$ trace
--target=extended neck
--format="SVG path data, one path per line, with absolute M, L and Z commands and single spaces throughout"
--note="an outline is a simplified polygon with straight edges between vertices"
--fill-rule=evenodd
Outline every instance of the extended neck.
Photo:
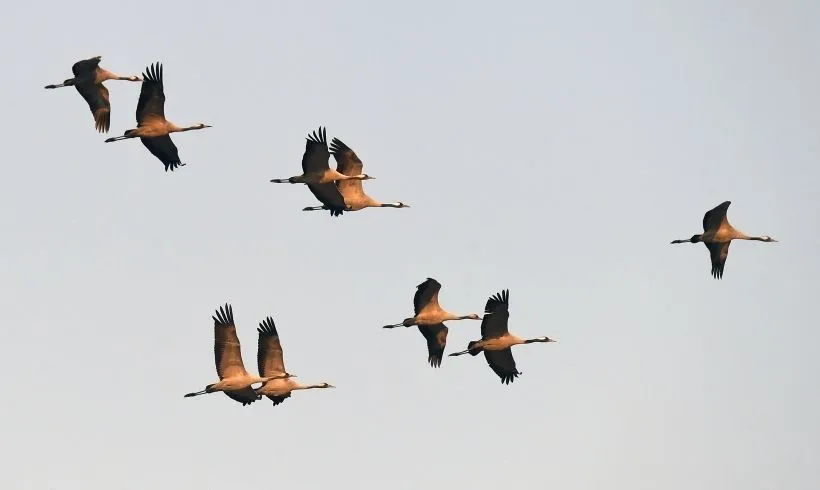
M 97 73 L 96 83 L 100 83 L 104 81 L 111 80 L 137 81 L 141 81 L 140 77 L 132 76 L 120 76 L 107 70 L 103 69 L 99 69 Z
M 539 337 L 531 339 L 527 339 L 522 341 L 523 344 L 537 343 L 546 342 L 555 342 L 555 340 L 549 338 L 544 336 L 545 337 Z
M 341 174 L 341 177 L 337 177 L 336 180 L 367 180 L 372 178 L 370 177 L 365 174 L 351 175 L 347 175 Z
M 474 315 L 457 315 L 447 312 L 446 312 L 444 316 L 444 321 L 451 320 L 462 320 L 471 319 L 475 318 Z
M 169 133 L 180 132 L 184 132 L 193 130 L 204 129 L 204 126 L 200 125 L 195 125 L 187 127 L 179 127 L 173 124 L 174 123 L 168 123 L 170 124 Z
M 318 383 L 320 384 L 300 385 L 298 384 L 291 389 L 294 390 L 304 390 L 311 389 L 326 388 L 330 388 L 331 386 L 325 383 Z

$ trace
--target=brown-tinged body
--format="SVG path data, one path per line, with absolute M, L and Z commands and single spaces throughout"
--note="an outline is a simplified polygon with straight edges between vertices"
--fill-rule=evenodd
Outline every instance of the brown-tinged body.
M 62 84 L 47 85 L 45 89 L 52 89 L 67 86 L 74 86 L 77 91 L 87 103 L 95 121 L 95 128 L 101 133 L 108 133 L 110 126 L 110 115 L 111 109 L 109 91 L 102 83 L 108 80 L 142 81 L 136 76 L 120 76 L 100 67 L 100 55 L 92 58 L 76 62 L 72 67 L 74 78 L 65 80 Z
M 208 128 L 212 126 L 201 123 L 186 127 L 180 127 L 165 119 L 164 107 L 166 98 L 164 92 L 163 66 L 158 62 L 153 65 L 149 66 L 143 74 L 143 81 L 136 111 L 137 128 L 126 130 L 123 136 L 108 138 L 105 142 L 111 142 L 134 138 L 139 138 L 148 151 L 163 163 L 166 172 L 184 165 L 180 159 L 177 147 L 170 137 L 170 133 L 183 132 Z
M 482 339 L 469 342 L 466 350 L 450 354 L 450 356 L 458 356 L 469 353 L 474 356 L 483 351 L 485 359 L 490 367 L 499 377 L 504 384 L 509 384 L 522 373 L 518 371 L 511 350 L 512 346 L 532 343 L 549 342 L 556 341 L 545 336 L 528 339 L 522 338 L 509 332 L 508 328 L 509 310 L 509 290 L 504 290 L 488 298 L 485 308 L 485 313 L 481 326 Z
M 728 221 L 727 212 L 731 202 L 726 201 L 706 212 L 703 218 L 703 233 L 687 239 L 673 240 L 671 244 L 686 243 L 695 243 L 702 242 L 710 252 L 711 274 L 716 279 L 722 278 L 729 249 L 732 240 L 747 240 L 767 242 L 776 242 L 778 241 L 766 235 L 760 236 L 748 236 L 733 227 Z
M 310 389 L 333 388 L 336 387 L 326 382 L 315 384 L 303 385 L 295 381 L 292 376 L 282 377 L 286 372 L 283 357 L 283 352 L 279 335 L 272 317 L 268 317 L 258 326 L 258 340 L 257 363 L 259 374 L 263 377 L 270 377 L 272 378 L 254 391 L 259 396 L 264 395 L 272 401 L 274 406 L 281 404 L 286 399 L 290 397 L 293 391 Z
M 427 278 L 423 283 L 419 284 L 413 300 L 415 317 L 406 318 L 403 322 L 384 326 L 383 328 L 409 327 L 415 325 L 422 334 L 427 342 L 428 352 L 428 362 L 433 367 L 440 367 L 446 345 L 448 329 L 443 322 L 453 320 L 462 320 L 466 319 L 481 320 L 479 316 L 474 313 L 466 315 L 456 315 L 445 310 L 439 305 L 438 296 L 442 284 L 432 278 Z
M 252 403 L 261 397 L 250 386 L 255 383 L 263 383 L 275 378 L 290 378 L 290 374 L 284 372 L 269 376 L 258 376 L 252 375 L 245 370 L 241 355 L 241 348 L 237 334 L 231 306 L 227 304 L 218 309 L 213 317 L 214 323 L 214 354 L 216 369 L 219 378 L 218 382 L 207 385 L 203 391 L 185 394 L 186 398 L 220 391 L 230 398 L 245 405 Z
M 382 203 L 373 199 L 363 191 L 362 179 L 354 178 L 343 180 L 337 180 L 335 184 L 344 201 L 345 211 L 359 211 L 366 208 L 407 208 L 411 206 L 400 202 Z M 329 148 L 337 163 L 336 173 L 349 177 L 363 176 L 363 164 L 355 152 L 339 139 L 334 137 Z M 303 211 L 329 210 L 329 206 L 305 207 Z M 331 210 L 331 216 L 337 216 L 341 213 L 335 213 Z

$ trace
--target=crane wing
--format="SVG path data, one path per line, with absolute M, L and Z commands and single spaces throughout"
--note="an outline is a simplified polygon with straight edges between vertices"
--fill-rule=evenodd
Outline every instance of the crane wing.
M 291 397 L 291 392 L 281 395 L 266 395 L 273 403 L 274 406 L 278 405 L 284 402 L 287 398 Z
M 332 216 L 337 216 L 342 215 L 344 210 L 347 209 L 342 195 L 334 183 L 326 183 L 324 184 L 308 184 L 307 187 L 313 194 L 326 208 L 330 210 Z
M 718 229 L 723 223 L 727 221 L 726 214 L 731 203 L 730 201 L 726 201 L 706 212 L 703 218 L 703 226 L 704 232 Z
M 158 62 L 147 67 L 143 77 L 140 94 L 137 105 L 136 116 L 137 123 L 140 125 L 153 117 L 165 118 L 164 111 L 164 105 L 165 101 L 163 77 L 163 66 Z
M 251 387 L 247 387 L 240 390 L 222 391 L 225 395 L 234 400 L 241 403 L 244 406 L 252 403 L 260 398 L 256 393 Z
M 170 135 L 165 135 L 148 138 L 139 138 L 144 146 L 157 158 L 163 163 L 166 173 L 169 169 L 172 171 L 185 164 L 181 163 L 177 148 L 171 139 Z
M 711 273 L 714 278 L 718 279 L 722 278 L 726 260 L 727 260 L 729 248 L 731 242 L 727 242 L 723 243 L 704 243 L 709 250 L 711 263 Z
M 521 373 L 517 370 L 515 362 L 510 348 L 500 350 L 496 350 L 484 351 L 484 355 L 487 362 L 490 367 L 501 379 L 501 383 L 508 384 L 514 381 L 514 378 L 518 377 Z
M 89 77 L 93 79 L 91 76 L 97 69 L 102 58 L 98 57 L 88 59 L 79 61 L 73 64 L 72 69 L 75 78 L 80 78 Z
M 340 140 L 333 138 L 330 146 L 330 150 L 337 163 L 337 171 L 344 175 L 353 176 L 362 174 L 363 170 L 363 164 L 354 151 Z M 336 184 L 345 201 L 349 203 L 360 201 L 366 197 L 362 185 L 362 181 L 357 179 L 335 181 Z
M 268 317 L 258 325 L 258 351 L 257 356 L 258 372 L 261 377 L 266 377 L 285 374 L 285 369 L 283 359 L 283 353 L 278 333 L 272 317 Z
M 446 345 L 446 340 L 448 332 L 448 328 L 442 323 L 432 325 L 418 325 L 418 329 L 426 339 L 428 348 L 428 361 L 432 367 L 440 367 Z
M 330 168 L 328 162 L 330 154 L 327 147 L 326 132 L 325 127 L 320 127 L 318 130 L 308 135 L 307 139 L 305 152 L 303 155 L 302 163 L 303 173 L 307 174 L 312 173 L 321 172 Z
M 232 312 L 232 308 L 228 303 L 224 307 L 220 307 L 216 312 L 216 316 L 212 317 L 214 321 L 214 349 L 216 368 L 220 379 L 237 376 L 241 376 L 247 374 L 241 356 L 241 348 L 237 334 Z
M 482 338 L 496 338 L 508 333 L 509 303 L 509 290 L 504 290 L 492 296 L 488 300 L 485 306 L 485 314 L 482 320 L 481 327 Z
M 91 81 L 89 82 L 83 82 L 75 85 L 76 89 L 87 103 L 94 117 L 96 129 L 101 133 L 107 133 L 110 127 L 110 110 L 109 93 L 106 87 L 102 83 L 96 84 Z
M 438 294 L 441 288 L 441 284 L 433 278 L 427 278 L 424 282 L 418 285 L 413 301 L 415 314 L 417 314 L 424 308 L 429 306 L 439 308 L 438 298 Z

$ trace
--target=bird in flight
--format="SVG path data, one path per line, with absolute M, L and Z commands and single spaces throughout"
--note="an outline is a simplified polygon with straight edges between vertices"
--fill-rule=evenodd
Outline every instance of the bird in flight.
M 106 139 L 106 143 L 138 137 L 146 148 L 163 163 L 166 172 L 184 165 L 180 160 L 177 147 L 170 137 L 171 133 L 203 129 L 212 126 L 201 123 L 186 127 L 180 127 L 171 122 L 166 120 L 164 110 L 165 100 L 163 76 L 163 67 L 159 62 L 146 68 L 136 111 L 137 128 L 126 130 L 123 136 L 114 137 Z
M 335 386 L 325 382 L 314 384 L 304 385 L 297 382 L 290 377 L 284 377 L 286 373 L 284 365 L 282 348 L 278 332 L 272 318 L 268 317 L 258 326 L 258 349 L 257 356 L 258 370 L 261 377 L 267 377 L 272 378 L 254 391 L 258 394 L 266 396 L 272 401 L 274 406 L 280 404 L 290 397 L 293 391 L 313 389 L 335 388 Z
M 45 89 L 53 89 L 62 87 L 73 86 L 88 104 L 95 122 L 95 128 L 101 133 L 108 133 L 110 125 L 110 112 L 111 108 L 108 89 L 103 85 L 104 81 L 110 80 L 141 81 L 138 76 L 120 76 L 100 67 L 101 56 L 94 57 L 76 62 L 71 68 L 75 78 L 70 78 L 59 84 L 46 85 Z
M 511 347 L 516 345 L 545 342 L 557 342 L 545 336 L 528 339 L 522 338 L 510 333 L 508 329 L 509 309 L 509 290 L 505 290 L 490 297 L 485 305 L 485 313 L 481 326 L 481 340 L 469 342 L 466 350 L 450 354 L 450 356 L 458 356 L 469 353 L 474 356 L 482 351 L 489 366 L 499 377 L 504 384 L 509 384 L 522 373 L 517 370 L 515 361 L 512 355 Z
M 219 378 L 218 382 L 207 385 L 203 391 L 188 393 L 183 397 L 192 397 L 222 391 L 230 398 L 245 405 L 252 403 L 260 398 L 250 385 L 257 383 L 263 383 L 273 379 L 295 377 L 292 375 L 284 372 L 269 376 L 255 376 L 250 374 L 245 370 L 241 355 L 241 347 L 237 335 L 231 306 L 227 303 L 224 307 L 220 307 L 213 318 L 214 322 L 214 352 L 216 368 Z
M 393 208 L 409 208 L 410 206 L 400 201 L 383 203 L 377 201 L 364 193 L 361 179 L 347 179 L 345 180 L 337 180 L 335 184 L 344 201 L 345 211 L 358 211 L 370 207 Z M 337 163 L 337 172 L 347 176 L 363 175 L 363 163 L 352 149 L 334 137 L 329 148 Z M 322 206 L 304 207 L 303 211 L 331 210 L 331 215 L 339 215 L 334 212 L 329 205 L 323 204 Z
M 418 285 L 413 300 L 415 316 L 407 318 L 401 323 L 386 325 L 382 328 L 409 327 L 415 325 L 427 341 L 428 351 L 428 362 L 433 368 L 440 367 L 446 344 L 448 329 L 443 322 L 453 320 L 463 320 L 467 319 L 478 320 L 482 319 L 475 313 L 465 315 L 456 315 L 441 308 L 438 301 L 438 295 L 442 285 L 433 278 L 427 278 L 424 282 Z
M 333 216 L 340 216 L 347 208 L 343 197 L 335 183 L 339 180 L 369 180 L 375 178 L 366 174 L 350 175 L 345 175 L 329 167 L 328 161 L 330 156 L 327 144 L 325 127 L 321 127 L 307 137 L 305 150 L 302 160 L 303 174 L 287 178 L 270 179 L 272 183 L 306 184 L 315 197 L 323 204 L 323 208 L 330 210 Z
M 748 236 L 734 228 L 727 220 L 727 210 L 732 202 L 726 201 L 706 212 L 703 218 L 703 233 L 694 235 L 690 238 L 673 240 L 671 244 L 702 242 L 710 252 L 711 268 L 711 274 L 716 279 L 722 279 L 731 241 L 736 239 L 769 242 L 778 242 L 774 238 L 765 235 L 761 236 Z

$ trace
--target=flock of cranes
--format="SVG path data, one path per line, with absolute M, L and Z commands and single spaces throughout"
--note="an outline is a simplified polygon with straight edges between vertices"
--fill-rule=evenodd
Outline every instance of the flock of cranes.
M 510 348 L 523 344 L 556 342 L 548 337 L 521 338 L 509 331 L 509 289 L 488 297 L 482 317 L 475 313 L 457 315 L 444 310 L 439 303 L 440 283 L 431 277 L 418 285 L 413 300 L 414 316 L 383 328 L 417 327 L 427 342 L 428 362 L 434 368 L 440 368 L 444 355 L 448 332 L 447 321 L 481 320 L 481 339 L 469 342 L 465 350 L 448 354 L 454 356 L 483 354 L 488 365 L 504 384 L 509 384 L 520 375 Z M 60 84 L 46 85 L 46 89 L 73 86 L 88 104 L 98 133 L 109 132 L 111 107 L 108 90 L 102 83 L 109 80 L 142 82 L 136 111 L 137 127 L 125 131 L 122 136 L 107 138 L 106 143 L 138 137 L 149 152 L 163 163 L 166 172 L 184 165 L 169 134 L 212 127 L 203 123 L 181 127 L 167 120 L 164 113 L 163 66 L 159 63 L 148 66 L 142 76 L 119 76 L 99 66 L 101 56 L 76 62 L 72 67 L 73 77 Z M 218 308 L 214 317 L 214 358 L 219 381 L 208 385 L 202 391 L 187 393 L 185 397 L 221 392 L 245 406 L 266 396 L 277 406 L 285 401 L 293 391 L 335 387 L 326 382 L 302 386 L 285 368 L 280 338 L 272 317 L 268 317 L 258 325 L 257 375 L 249 374 L 244 366 L 231 305 Z M 327 210 L 332 216 L 373 207 L 408 208 L 402 201 L 382 203 L 368 196 L 363 189 L 362 181 L 375 179 L 363 171 L 363 163 L 352 149 L 336 137 L 328 147 L 325 127 L 321 127 L 308 135 L 302 162 L 302 174 L 286 178 L 270 179 L 274 183 L 304 184 L 322 205 L 304 207 L 304 211 Z M 710 253 L 711 273 L 715 279 L 722 279 L 731 240 L 778 241 L 768 236 L 747 236 L 730 225 L 726 216 L 730 202 L 726 201 L 705 213 L 703 220 L 703 233 L 670 243 L 704 243 Z M 336 161 L 336 170 L 329 167 L 330 154 Z

